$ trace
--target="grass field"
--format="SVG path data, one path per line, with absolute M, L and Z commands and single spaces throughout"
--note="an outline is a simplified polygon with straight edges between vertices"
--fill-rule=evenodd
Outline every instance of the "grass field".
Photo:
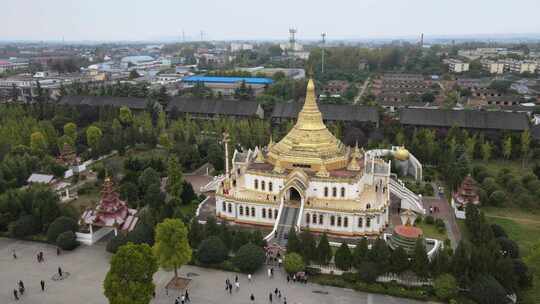
M 435 225 L 426 224 L 425 222 L 420 222 L 422 223 L 416 223 L 415 226 L 422 229 L 423 231 L 424 237 L 437 239 L 443 241 L 448 238 L 446 231 L 442 233 L 440 233 L 437 229 Z
M 540 258 L 531 258 L 532 250 L 534 246 L 540 246 L 540 214 L 512 208 L 482 208 L 489 222 L 498 224 L 504 228 L 510 239 L 514 240 L 520 245 L 520 254 L 527 263 L 529 267 L 535 271 L 534 276 L 534 286 L 525 293 L 525 299 L 524 303 L 540 303 Z
M 490 160 L 489 162 L 485 162 L 481 160 L 472 160 L 472 166 L 481 165 L 485 166 L 488 171 L 491 175 L 497 175 L 498 171 L 504 168 L 508 169 L 513 173 L 517 174 L 518 176 L 522 176 L 528 173 L 532 172 L 530 165 L 533 163 L 529 160 L 529 166 L 524 167 L 523 169 L 521 160 L 512 160 L 508 161 L 502 160 Z

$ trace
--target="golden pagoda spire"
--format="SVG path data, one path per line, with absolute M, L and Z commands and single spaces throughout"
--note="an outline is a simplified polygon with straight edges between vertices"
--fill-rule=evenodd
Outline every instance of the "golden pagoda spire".
M 313 79 L 310 78 L 308 81 L 305 101 L 303 107 L 299 113 L 297 122 L 294 128 L 306 130 L 319 130 L 326 129 L 323 120 L 322 115 L 319 109 L 316 101 L 315 90 Z
M 267 148 L 270 149 L 274 144 L 273 138 L 272 134 L 270 134 L 270 138 L 269 143 Z

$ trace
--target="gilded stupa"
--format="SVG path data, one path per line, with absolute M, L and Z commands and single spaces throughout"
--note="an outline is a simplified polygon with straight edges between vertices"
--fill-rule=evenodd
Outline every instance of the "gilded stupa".
M 305 101 L 303 107 L 299 113 L 298 118 L 296 123 L 289 133 L 279 142 L 270 146 L 267 156 L 267 161 L 275 166 L 277 162 L 280 168 L 287 169 L 298 167 L 311 169 L 317 172 L 346 168 L 348 161 L 347 150 L 343 143 L 332 134 L 327 128 L 323 121 L 322 115 L 319 109 L 316 101 L 314 84 L 312 78 L 308 81 Z

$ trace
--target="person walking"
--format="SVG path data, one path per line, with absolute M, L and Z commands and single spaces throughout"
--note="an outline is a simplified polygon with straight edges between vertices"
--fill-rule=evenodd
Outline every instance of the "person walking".
M 176 297 L 174 303 L 176 304 L 180 304 L 179 301 L 179 297 Z
M 40 281 L 41 289 L 43 292 L 45 288 L 45 281 L 43 280 Z
M 63 276 L 63 272 L 61 268 L 62 267 L 58 267 L 58 274 L 61 279 Z
M 279 288 L 275 288 L 274 292 L 277 297 L 277 295 L 279 290 L 277 289 Z
M 15 300 L 19 300 L 18 292 L 16 288 L 15 290 L 14 288 L 13 293 Z
M 268 278 L 271 278 L 271 271 L 269 267 L 267 270 Z
M 239 278 L 238 280 L 238 275 L 236 275 L 235 278 L 235 282 L 238 282 Z
M 25 290 L 24 284 L 21 279 L 18 284 L 19 286 L 19 292 L 21 296 L 23 295 Z
M 271 276 L 273 277 L 274 274 L 274 270 L 272 266 L 270 269 Z
M 190 299 L 189 294 L 187 288 L 185 291 L 185 298 L 187 302 L 190 302 Z
M 287 274 L 286 280 L 287 278 L 287 283 L 291 282 L 290 281 L 290 276 Z
M 58 257 L 61 253 L 61 251 L 59 247 L 55 248 L 57 249 L 56 253 L 57 251 L 57 255 Z
M 17 260 L 15 259 L 17 259 L 17 255 L 15 249 L 13 249 L 12 252 L 13 259 Z
M 248 280 L 251 284 L 252 275 L 250 274 L 248 274 Z
M 181 304 L 185 304 L 185 295 L 182 295 L 181 298 Z
M 238 291 L 240 287 L 240 285 L 238 281 L 236 282 L 235 283 L 236 290 L 238 293 Z
M 270 291 L 269 296 L 269 302 L 272 303 L 273 297 L 272 293 Z
M 282 295 L 280 290 L 279 292 L 278 290 L 278 298 L 281 300 Z
M 251 294 L 250 298 L 251 302 L 254 302 L 255 300 L 255 298 L 253 294 Z
M 284 297 L 284 302 L 282 303 L 287 304 L 287 299 L 288 298 Z

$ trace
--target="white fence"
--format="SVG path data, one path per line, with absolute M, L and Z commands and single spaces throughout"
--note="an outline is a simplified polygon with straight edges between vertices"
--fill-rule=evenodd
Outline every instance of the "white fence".
M 114 230 L 113 228 L 103 227 L 101 228 L 92 232 L 94 233 L 90 233 L 76 232 L 76 237 L 79 242 L 86 245 L 92 245 L 108 234 Z

